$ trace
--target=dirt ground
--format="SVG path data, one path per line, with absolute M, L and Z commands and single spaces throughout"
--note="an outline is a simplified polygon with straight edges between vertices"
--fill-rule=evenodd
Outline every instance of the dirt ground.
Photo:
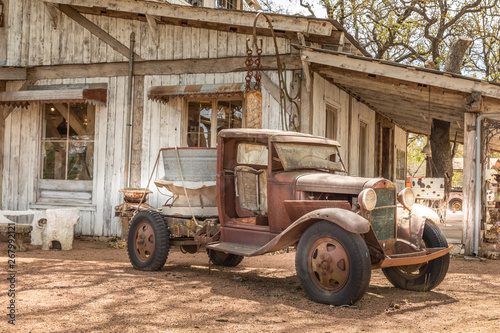
M 469 262 L 461 258 L 453 258 L 448 275 L 440 286 L 431 292 L 423 293 L 400 290 L 391 286 L 380 270 L 373 271 L 370 285 L 365 296 L 353 308 L 328 306 L 310 301 L 300 287 L 294 269 L 294 252 L 245 259 L 235 268 L 209 268 L 207 255 L 203 252 L 196 254 L 184 254 L 173 248 L 166 265 L 160 272 L 140 272 L 132 269 L 125 250 L 108 248 L 106 243 L 91 241 L 74 241 L 74 250 L 65 252 L 55 250 L 41 251 L 40 247 L 31 246 L 30 252 L 16 253 L 16 327 L 7 323 L 8 285 L 6 278 L 7 257 L 3 255 L 0 301 L 1 315 L 0 332 L 274 332 L 498 332 L 500 325 L 500 261 Z M 2 250 L 7 243 L 1 243 Z

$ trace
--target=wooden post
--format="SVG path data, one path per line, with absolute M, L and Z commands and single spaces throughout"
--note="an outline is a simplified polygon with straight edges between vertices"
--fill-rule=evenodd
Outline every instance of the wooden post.
M 311 91 L 307 93 L 305 75 L 306 75 L 304 70 L 302 70 L 301 90 L 300 103 L 300 132 L 305 133 L 312 134 L 313 114 L 312 98 L 313 91 L 313 87 L 311 87 Z
M 136 188 L 141 187 L 141 172 L 142 150 L 143 117 L 144 111 L 144 76 L 134 76 L 134 93 L 133 110 L 132 133 L 131 165 L 130 176 L 130 186 Z
M 472 113 L 465 113 L 464 122 L 464 144 L 463 167 L 463 227 L 462 242 L 464 245 L 465 255 L 473 255 L 474 235 L 474 209 L 475 202 L 474 198 L 475 194 L 475 175 L 476 133 L 475 124 L 476 114 Z
M 3 194 L 2 190 L 3 176 L 3 172 L 4 150 L 4 145 L 5 127 L 5 123 L 4 112 L 3 107 L 0 106 L 0 210 L 2 210 L 3 209 L 2 204 L 2 198 Z

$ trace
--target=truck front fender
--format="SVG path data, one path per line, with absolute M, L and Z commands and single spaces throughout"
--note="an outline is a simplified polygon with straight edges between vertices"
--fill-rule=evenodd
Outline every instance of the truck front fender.
M 265 245 L 251 256 L 277 251 L 297 243 L 305 230 L 315 223 L 324 220 L 329 221 L 338 225 L 344 229 L 352 233 L 361 234 L 367 233 L 370 229 L 370 225 L 369 221 L 353 212 L 349 210 L 338 208 L 324 208 L 309 212 L 298 219 L 266 245 Z
M 398 205 L 398 237 L 408 241 L 416 246 L 421 247 L 423 231 L 426 221 L 436 224 L 440 224 L 440 219 L 436 212 L 435 212 L 430 208 L 426 206 L 418 204 L 414 204 L 410 212 L 403 210 L 403 208 Z

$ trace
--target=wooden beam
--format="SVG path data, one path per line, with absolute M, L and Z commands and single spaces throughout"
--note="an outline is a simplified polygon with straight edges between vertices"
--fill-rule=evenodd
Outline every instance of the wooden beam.
M 134 76 L 134 90 L 132 130 L 131 166 L 130 171 L 130 186 L 136 188 L 141 187 L 141 174 L 142 152 L 143 121 L 144 105 L 144 76 Z
M 193 7 L 189 6 L 173 5 L 167 2 L 160 3 L 156 2 L 129 0 L 44 0 L 45 2 L 62 4 L 89 8 L 96 7 L 101 11 L 108 10 L 138 14 L 149 15 L 193 21 L 202 21 L 217 24 L 244 26 L 252 27 L 255 19 L 255 12 L 250 12 L 234 11 L 201 7 Z M 336 30 L 328 20 L 320 19 L 315 19 L 275 14 L 267 14 L 271 19 L 275 30 L 280 30 L 297 32 L 301 32 L 307 35 L 311 34 L 314 35 L 331 36 L 332 30 Z M 263 19 L 259 19 L 256 25 L 259 28 L 268 28 L 267 20 Z
M 475 128 L 476 114 L 472 113 L 465 113 L 464 120 L 464 131 L 463 180 L 463 222 L 462 241 L 466 255 L 473 255 L 474 234 L 475 188 L 475 174 L 476 140 L 476 132 Z M 474 129 L 470 129 L 472 125 Z
M 271 80 L 267 74 L 262 72 L 261 75 L 261 81 L 262 85 L 271 96 L 279 103 L 280 103 L 281 97 L 280 99 L 280 94 L 279 87 Z
M 27 76 L 27 72 L 26 68 L 14 68 L 0 67 L 0 81 L 5 80 L 3 81 L 20 80 L 26 80 Z
M 129 60 L 130 52 L 129 48 L 125 46 L 98 26 L 86 18 L 82 15 L 76 10 L 70 6 L 61 4 L 59 6 L 59 10 L 92 33 L 93 34 Z M 136 54 L 135 53 L 134 58 L 135 61 L 140 61 L 145 60 Z
M 56 9 L 58 8 L 56 4 L 52 4 L 44 2 L 44 4 L 51 18 L 54 28 L 55 29 L 57 29 L 59 27 L 60 21 L 60 14 L 58 10 Z
M 0 115 L 0 119 L 2 116 L 5 120 L 8 117 L 13 110 L 15 108 L 12 106 L 4 106 L 2 111 Z M 37 80 L 35 79 L 27 79 L 19 89 L 19 91 L 27 90 L 27 89 L 33 85 L 34 85 Z M 5 93 L 7 92 L 2 92 Z
M 339 68 L 369 74 L 382 76 L 403 81 L 414 82 L 469 93 L 476 91 L 480 92 L 484 96 L 492 97 L 500 99 L 500 90 L 497 86 L 484 81 L 473 79 L 469 79 L 458 77 L 450 77 L 437 73 L 420 70 L 416 70 L 412 67 L 406 68 L 401 67 L 367 59 L 363 59 L 351 56 L 341 55 L 302 48 L 301 53 L 301 58 L 307 62 L 320 64 L 329 66 L 333 68 Z
M 159 47 L 160 43 L 160 36 L 158 30 L 157 22 L 157 18 L 156 17 L 152 15 L 146 14 L 147 22 L 148 20 L 148 25 L 153 37 L 153 39 L 157 47 Z
M 225 73 L 246 71 L 245 61 L 246 57 L 211 58 L 197 59 L 169 60 L 139 62 L 134 64 L 134 75 L 165 75 L 211 73 Z M 32 67 L 27 70 L 29 77 L 35 79 L 59 79 L 82 78 L 128 76 L 128 62 L 120 62 L 118 63 L 80 64 L 44 66 Z M 298 57 L 284 54 L 280 57 L 288 70 L 300 69 L 300 61 Z M 275 56 L 261 56 L 262 70 L 277 70 L 277 65 Z

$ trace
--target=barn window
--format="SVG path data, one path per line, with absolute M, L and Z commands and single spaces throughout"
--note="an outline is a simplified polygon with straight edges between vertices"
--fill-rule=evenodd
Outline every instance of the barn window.
M 338 110 L 334 107 L 328 104 L 326 106 L 326 112 L 325 137 L 329 138 L 330 139 L 337 140 L 337 132 L 338 114 Z
M 42 105 L 43 118 L 42 125 L 41 152 L 41 179 L 48 180 L 92 180 L 93 176 L 94 140 L 95 109 L 93 105 L 82 103 L 48 103 Z
M 368 175 L 368 164 L 367 166 L 368 160 L 368 125 L 360 120 L 359 133 L 359 176 L 363 177 Z
M 399 180 L 405 180 L 406 168 L 406 154 L 404 150 L 397 149 L 396 156 L 396 179 Z
M 217 139 L 218 132 L 223 129 L 239 128 L 243 128 L 243 101 L 240 99 L 205 99 L 201 100 L 188 100 L 187 104 L 186 135 L 186 146 L 191 147 L 215 147 Z

